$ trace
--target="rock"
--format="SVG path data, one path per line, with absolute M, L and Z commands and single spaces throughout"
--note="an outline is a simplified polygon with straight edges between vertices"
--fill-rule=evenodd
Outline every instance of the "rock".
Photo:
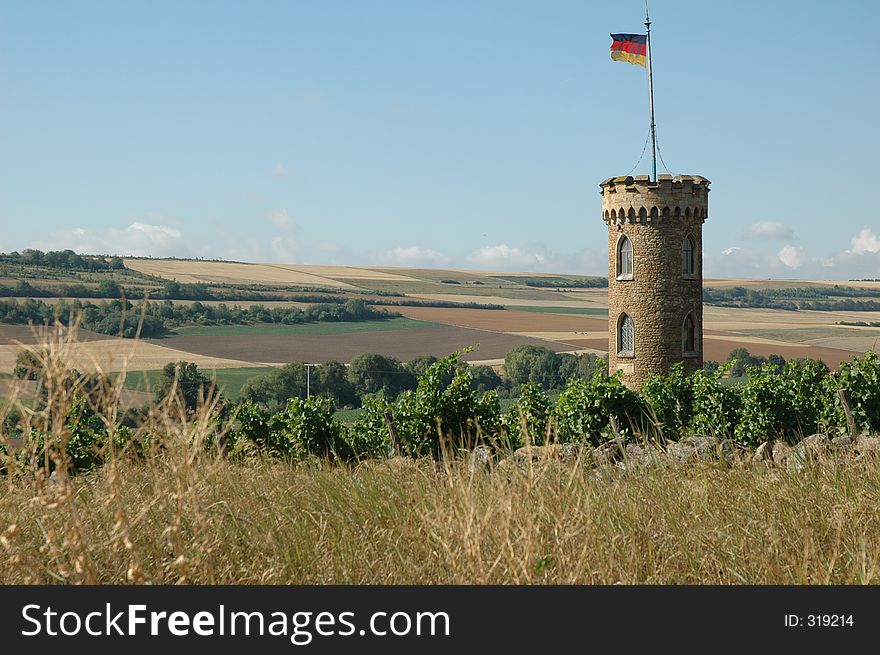
M 712 462 L 722 460 L 728 465 L 732 465 L 735 460 L 735 446 L 728 440 L 721 442 L 716 438 L 709 436 L 694 435 L 683 438 L 677 442 L 670 442 L 667 446 L 666 451 L 669 458 L 674 464 L 685 465 L 700 462 Z
M 538 461 L 559 458 L 561 446 L 558 444 L 549 444 L 541 446 L 525 446 L 520 448 L 515 451 L 513 457 L 518 460 L 527 461 Z
M 692 435 L 680 439 L 678 443 L 688 444 L 700 451 L 714 454 L 719 444 L 719 440 L 715 437 L 702 435 Z
M 802 464 L 804 461 L 813 461 L 830 452 L 831 447 L 831 443 L 827 436 L 823 434 L 814 434 L 805 438 L 795 445 L 789 457 L 790 461 L 796 461 Z
M 663 464 L 667 461 L 656 448 L 649 446 L 644 446 L 636 444 L 628 444 L 625 448 L 626 467 L 629 468 L 633 466 L 640 467 L 644 467 L 652 465 L 659 465 Z
M 738 450 L 735 443 L 730 439 L 724 439 L 718 445 L 718 454 L 720 459 L 723 460 L 726 465 L 730 467 L 734 466 L 739 461 Z
M 833 450 L 844 452 L 849 452 L 854 448 L 855 442 L 849 435 L 844 435 L 833 438 L 830 443 Z
M 487 445 L 478 445 L 468 454 L 467 461 L 467 469 L 469 474 L 473 474 L 476 472 L 490 471 L 493 464 L 493 452 Z
M 700 460 L 699 454 L 696 448 L 687 443 L 679 442 L 671 442 L 667 444 L 666 451 L 667 457 L 675 464 L 682 466 L 695 463 Z
M 564 443 L 558 451 L 558 455 L 561 460 L 565 462 L 578 462 L 586 452 L 586 448 L 580 443 Z
M 793 449 L 786 443 L 775 439 L 772 443 L 772 458 L 773 464 L 780 467 L 785 466 L 788 459 Z
M 772 445 L 770 441 L 765 441 L 756 448 L 751 460 L 753 464 L 768 464 L 772 463 Z
M 621 460 L 624 455 L 624 452 L 620 444 L 614 441 L 610 441 L 597 447 L 592 450 L 592 458 L 597 466 L 608 464 L 613 464 Z
M 861 435 L 856 438 L 854 446 L 856 451 L 860 457 L 876 456 L 880 456 L 880 438 Z

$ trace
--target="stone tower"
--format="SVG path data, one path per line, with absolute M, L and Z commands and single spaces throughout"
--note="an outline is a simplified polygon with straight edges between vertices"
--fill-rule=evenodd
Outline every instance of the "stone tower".
M 623 370 L 623 381 L 636 390 L 653 374 L 664 374 L 675 362 L 683 362 L 685 373 L 700 369 L 703 363 L 702 340 L 702 224 L 707 219 L 709 180 L 699 176 L 658 175 L 655 183 L 647 176 L 609 178 L 600 184 L 603 206 L 603 218 L 609 229 L 608 251 L 609 255 L 609 373 Z

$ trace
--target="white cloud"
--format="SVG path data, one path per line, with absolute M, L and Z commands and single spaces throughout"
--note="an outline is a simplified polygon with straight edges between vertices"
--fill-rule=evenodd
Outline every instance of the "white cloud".
M 286 177 L 289 173 L 289 171 L 285 165 L 279 162 L 280 163 L 276 163 L 272 170 L 272 174 L 274 177 L 281 178 Z
M 880 238 L 869 227 L 865 226 L 851 239 L 851 248 L 837 253 L 832 257 L 823 259 L 822 264 L 827 268 L 833 269 L 835 278 L 842 279 L 875 279 L 880 278 Z
M 298 263 L 301 244 L 290 236 L 285 235 L 272 238 L 270 245 L 272 251 L 275 255 L 273 261 L 285 263 Z
M 505 244 L 490 246 L 483 246 L 467 255 L 467 260 L 481 268 L 504 270 L 538 270 L 544 268 L 548 258 L 542 253 L 528 253 L 517 247 L 511 247 Z
M 373 257 L 377 263 L 397 266 L 420 267 L 442 266 L 449 264 L 449 258 L 443 254 L 434 250 L 417 246 L 409 246 L 395 248 Z
M 744 231 L 745 238 L 749 239 L 766 240 L 791 240 L 796 238 L 792 229 L 781 222 L 762 221 L 758 221 L 750 224 Z
M 785 245 L 779 252 L 777 256 L 782 263 L 792 269 L 800 268 L 807 260 L 806 254 L 803 248 L 789 245 Z
M 727 248 L 716 254 L 706 252 L 703 259 L 704 269 L 704 276 L 709 277 L 734 278 L 738 277 L 755 278 L 771 277 L 783 270 L 781 261 L 776 255 L 764 255 L 739 247 L 733 246 Z
M 852 248 L 851 252 L 858 255 L 870 253 L 880 253 L 880 238 L 869 228 L 865 225 L 859 233 L 852 238 L 851 242 Z
M 295 219 L 291 216 L 285 208 L 270 210 L 269 217 L 270 221 L 283 230 L 290 231 L 294 231 L 298 229 L 298 225 Z
M 146 223 L 135 219 L 124 229 L 110 228 L 103 232 L 95 232 L 82 228 L 77 228 L 67 231 L 51 233 L 45 239 L 37 240 L 31 246 L 44 250 L 53 250 L 72 249 L 78 253 L 161 257 L 166 256 L 175 256 L 186 257 L 192 254 L 179 229 L 167 225 Z

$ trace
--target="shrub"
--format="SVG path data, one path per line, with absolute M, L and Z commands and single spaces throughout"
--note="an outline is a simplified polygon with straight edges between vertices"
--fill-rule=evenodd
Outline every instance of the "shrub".
M 693 421 L 694 413 L 694 393 L 693 376 L 684 375 L 682 363 L 676 363 L 671 368 L 670 372 L 663 376 L 653 376 L 647 380 L 642 389 L 642 394 L 647 405 L 650 409 L 657 424 L 656 427 L 663 433 L 670 436 L 683 433 Z
M 880 358 L 875 352 L 868 352 L 862 357 L 854 357 L 851 361 L 842 363 L 836 372 L 826 376 L 826 397 L 822 412 L 822 419 L 828 426 L 840 432 L 848 430 L 845 414 L 838 393 L 842 389 L 850 396 L 850 407 L 858 430 L 865 432 L 880 432 Z
M 552 403 L 537 383 L 526 383 L 521 386 L 520 396 L 517 402 L 505 415 L 503 424 L 507 433 L 507 442 L 514 448 L 530 443 L 534 445 L 543 445 L 548 435 L 550 418 L 552 414 Z
M 572 379 L 560 395 L 557 401 L 554 413 L 557 425 L 557 436 L 562 442 L 585 441 L 597 445 L 613 436 L 609 425 L 612 416 L 617 421 L 621 435 L 625 437 L 633 433 L 632 428 L 640 423 L 644 413 L 643 402 L 639 394 L 624 385 L 619 375 L 609 376 L 603 371 L 597 371 L 590 380 Z
M 710 374 L 699 370 L 691 375 L 689 383 L 693 394 L 693 413 L 688 429 L 694 433 L 715 436 L 722 438 L 732 437 L 738 418 L 740 399 L 736 389 L 723 384 L 722 379 L 729 369 L 729 362 Z

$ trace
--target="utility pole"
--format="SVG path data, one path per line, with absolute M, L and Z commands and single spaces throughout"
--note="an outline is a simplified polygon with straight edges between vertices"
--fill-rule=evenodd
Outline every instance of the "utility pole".
M 312 363 L 303 363 L 307 371 L 307 400 L 310 396 L 310 371 L 312 367 L 318 366 L 318 364 Z

